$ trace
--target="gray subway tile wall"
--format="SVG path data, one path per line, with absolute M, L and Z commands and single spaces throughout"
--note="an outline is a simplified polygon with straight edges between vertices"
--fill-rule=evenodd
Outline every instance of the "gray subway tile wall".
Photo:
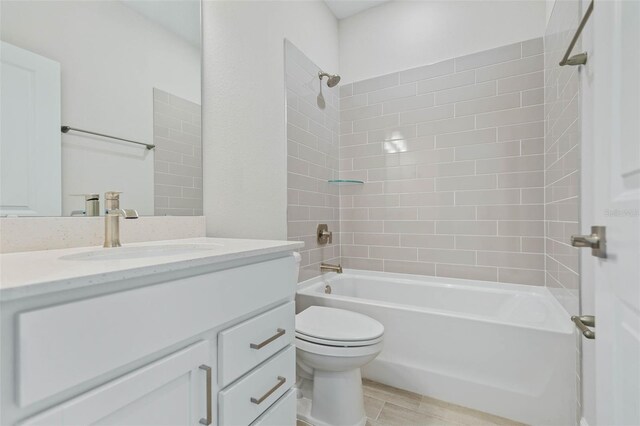
M 345 85 L 340 88 L 340 124 L 339 177 L 365 180 L 365 185 L 340 187 L 339 208 L 341 256 L 343 267 L 535 285 L 545 285 L 545 216 L 544 211 L 545 119 L 543 39 L 534 39 L 466 56 Z
M 154 160 L 154 212 L 156 216 L 169 215 L 203 215 L 203 207 L 201 115 L 200 105 L 158 89 L 154 87 L 153 91 L 154 113 L 154 143 L 157 147 L 153 150 Z
M 582 15 L 578 2 L 572 1 L 557 5 L 553 12 L 545 38 L 545 147 L 544 152 L 545 172 L 546 284 L 549 289 L 571 315 L 579 314 L 579 249 L 572 247 L 569 242 L 571 234 L 579 234 L 580 206 L 579 194 L 581 122 L 580 107 L 580 67 L 562 66 L 557 65 L 573 35 L 576 27 Z M 573 51 L 580 52 L 580 42 Z
M 546 286 L 570 315 L 580 315 L 580 290 L 579 249 L 569 246 L 571 234 L 580 234 L 580 181 L 581 117 L 580 104 L 581 96 L 580 79 L 581 67 L 557 66 L 585 12 L 580 1 L 573 1 L 556 2 L 549 20 L 544 40 L 545 50 L 545 86 L 544 90 L 545 120 L 545 237 Z M 576 419 L 582 418 L 582 335 L 576 332 Z M 572 51 L 581 52 L 581 38 Z
M 339 88 L 328 88 L 324 82 L 322 91 L 327 104 L 324 109 L 319 108 L 316 101 L 319 89 L 318 71 L 321 69 L 316 65 L 289 41 L 285 41 L 285 60 L 287 112 L 288 208 L 288 240 L 304 241 L 305 247 L 300 252 L 302 258 L 299 277 L 301 281 L 320 275 L 320 262 L 340 263 L 339 187 L 327 182 L 338 178 L 339 156 L 340 99 L 338 94 Z M 326 223 L 334 234 L 332 244 L 318 245 L 316 237 L 316 228 L 319 223 Z M 349 119 L 356 119 L 360 122 L 370 114 L 367 109 L 359 110 L 357 100 L 352 104 L 354 108 L 348 113 Z

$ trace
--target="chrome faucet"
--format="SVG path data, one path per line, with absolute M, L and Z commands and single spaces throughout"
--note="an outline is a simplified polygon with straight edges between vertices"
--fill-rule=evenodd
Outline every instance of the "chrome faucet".
M 138 214 L 136 210 L 132 209 L 120 209 L 119 200 L 120 192 L 114 191 L 105 192 L 105 235 L 104 248 L 119 247 L 121 246 L 119 234 L 119 220 L 120 216 L 126 219 L 138 219 Z
M 340 264 L 336 265 L 329 264 L 325 263 L 321 263 L 320 268 L 321 272 L 326 271 L 332 271 L 337 273 L 340 274 L 343 272 L 342 268 Z

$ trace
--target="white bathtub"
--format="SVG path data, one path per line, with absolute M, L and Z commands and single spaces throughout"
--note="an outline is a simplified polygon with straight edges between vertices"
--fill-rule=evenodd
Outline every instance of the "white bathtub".
M 366 314 L 378 320 L 385 326 L 384 349 L 378 358 L 363 369 L 363 376 L 393 386 L 530 424 L 559 425 L 575 425 L 576 400 L 575 383 L 575 368 L 576 354 L 574 328 L 568 316 L 546 288 L 519 285 L 352 270 L 346 270 L 340 275 L 333 273 L 300 283 L 297 295 L 298 312 L 312 305 L 341 308 Z M 332 287 L 332 294 L 324 294 L 327 283 Z

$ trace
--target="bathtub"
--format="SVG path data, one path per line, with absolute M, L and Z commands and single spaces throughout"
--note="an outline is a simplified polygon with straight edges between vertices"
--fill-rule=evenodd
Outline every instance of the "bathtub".
M 369 315 L 385 326 L 384 349 L 377 359 L 362 369 L 363 377 L 396 387 L 529 424 L 560 425 L 576 425 L 576 341 L 574 328 L 567 314 L 546 288 L 530 286 L 344 269 L 344 274 L 331 273 L 300 283 L 296 298 L 298 312 L 312 305 L 341 308 Z M 325 294 L 325 285 L 331 286 L 331 294 Z

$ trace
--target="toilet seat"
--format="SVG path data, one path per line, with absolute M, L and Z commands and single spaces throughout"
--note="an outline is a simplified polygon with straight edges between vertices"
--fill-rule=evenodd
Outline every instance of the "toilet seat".
M 345 358 L 366 356 L 379 353 L 382 349 L 383 343 L 381 340 L 375 343 L 364 346 L 352 346 L 348 347 L 342 346 L 333 346 L 314 343 L 297 337 L 295 343 L 296 348 L 313 354 L 339 358 Z
M 362 314 L 341 309 L 318 306 L 312 306 L 296 315 L 295 326 L 297 338 L 319 345 L 341 347 L 358 347 L 374 345 L 383 340 L 384 326 L 374 319 Z
M 369 340 L 361 340 L 353 341 L 335 340 L 323 339 L 303 334 L 296 331 L 295 336 L 298 340 L 299 339 L 306 341 L 310 343 L 327 346 L 342 347 L 355 347 L 368 346 L 373 345 L 382 341 L 384 336 L 380 336 L 377 338 Z

